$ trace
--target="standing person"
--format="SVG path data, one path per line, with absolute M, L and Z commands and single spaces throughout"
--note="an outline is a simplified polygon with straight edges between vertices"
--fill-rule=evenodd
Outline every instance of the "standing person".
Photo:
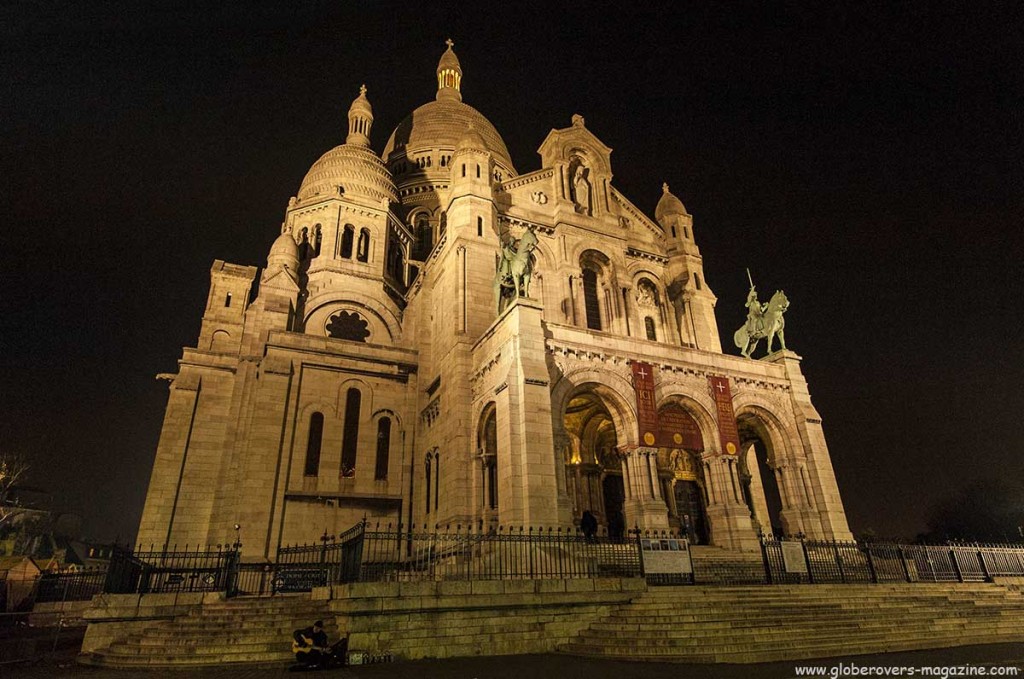
M 589 510 L 585 510 L 582 515 L 580 522 L 580 528 L 587 542 L 595 542 L 598 525 L 596 517 Z

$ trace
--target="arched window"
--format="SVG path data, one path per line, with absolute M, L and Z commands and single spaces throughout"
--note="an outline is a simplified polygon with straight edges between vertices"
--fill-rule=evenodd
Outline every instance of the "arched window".
M 702 285 L 700 277 L 698 273 L 694 272 L 693 275 L 694 283 L 697 290 L 701 290 L 702 289 Z
M 482 500 L 485 506 L 491 509 L 497 509 L 498 505 L 497 441 L 497 432 L 496 411 L 492 404 L 489 411 L 483 417 L 483 421 L 479 434 L 479 446 L 482 452 L 483 468 L 483 483 L 485 490 Z
M 673 238 L 676 238 L 677 236 L 676 226 L 675 228 L 674 224 L 671 228 L 671 233 Z
M 647 339 L 651 341 L 657 341 L 655 325 L 653 318 L 649 316 L 644 318 L 644 323 Z
M 391 418 L 384 417 L 379 420 L 378 425 L 375 470 L 375 480 L 385 480 L 388 475 L 391 426 Z
M 428 452 L 426 457 L 425 466 L 425 489 L 426 491 L 425 496 L 426 500 L 425 505 L 425 512 L 429 515 L 431 508 L 431 497 L 432 467 L 431 463 L 432 457 L 432 453 Z
M 309 429 L 304 471 L 305 476 L 318 476 L 321 449 L 324 418 L 323 413 L 316 412 L 311 415 Z
M 341 476 L 348 478 L 355 476 L 356 461 L 357 455 L 361 396 L 361 392 L 355 388 L 350 388 L 347 393 L 345 410 L 341 462 Z
M 321 224 L 317 224 L 313 227 L 312 234 L 312 244 L 313 256 L 319 256 L 321 251 L 322 237 L 321 228 Z
M 403 274 L 404 266 L 403 254 L 400 246 L 397 240 L 393 239 L 389 241 L 390 247 L 390 251 L 388 257 L 388 271 L 395 280 L 400 283 L 404 283 L 404 278 Z
M 481 175 L 480 166 L 478 163 L 476 166 L 476 177 L 479 178 L 480 178 Z
M 483 234 L 483 218 L 478 216 L 477 221 L 477 234 L 480 238 Z
M 357 246 L 357 260 L 361 262 L 367 262 L 368 260 L 370 241 L 370 234 L 369 230 L 365 228 L 361 230 Z
M 341 258 L 349 259 L 352 255 L 354 235 L 354 227 L 350 224 L 346 224 L 344 228 L 341 242 L 340 255 Z
M 418 240 L 420 260 L 426 260 L 433 248 L 433 233 L 432 228 L 426 215 L 421 215 L 417 218 L 416 225 L 416 233 Z
M 226 308 L 231 306 L 232 297 L 232 293 L 228 292 L 226 295 L 225 301 L 224 305 Z
M 440 456 L 439 451 L 435 449 L 434 454 L 434 471 L 435 475 L 434 494 L 434 507 L 435 513 L 438 509 L 439 503 L 440 473 Z
M 586 268 L 582 271 L 583 276 L 584 299 L 587 328 L 600 331 L 602 328 L 597 281 L 597 272 L 592 269 Z

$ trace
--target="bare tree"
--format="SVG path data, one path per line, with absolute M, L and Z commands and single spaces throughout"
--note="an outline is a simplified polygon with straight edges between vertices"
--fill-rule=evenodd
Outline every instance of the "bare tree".
M 24 511 L 16 502 L 13 496 L 13 490 L 24 476 L 30 466 L 21 454 L 0 451 L 0 531 L 12 523 L 18 515 Z

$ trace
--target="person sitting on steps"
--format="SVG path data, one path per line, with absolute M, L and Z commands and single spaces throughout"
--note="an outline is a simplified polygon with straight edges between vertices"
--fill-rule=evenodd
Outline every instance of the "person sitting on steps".
M 310 627 L 297 630 L 293 633 L 292 650 L 298 663 L 295 669 L 313 669 L 346 664 L 348 641 L 348 636 L 343 637 L 333 645 L 329 645 L 323 621 L 318 620 Z

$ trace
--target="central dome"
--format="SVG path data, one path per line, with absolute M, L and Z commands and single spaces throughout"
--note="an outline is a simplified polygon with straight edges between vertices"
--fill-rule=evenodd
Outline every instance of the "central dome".
M 429 148 L 454 148 L 471 127 L 482 136 L 487 148 L 498 162 L 514 172 L 514 168 L 504 141 L 491 123 L 476 109 L 459 101 L 446 100 L 429 102 L 417 108 L 399 124 L 390 137 L 383 153 L 384 161 L 390 163 L 392 154 L 396 151 L 416 151 Z

